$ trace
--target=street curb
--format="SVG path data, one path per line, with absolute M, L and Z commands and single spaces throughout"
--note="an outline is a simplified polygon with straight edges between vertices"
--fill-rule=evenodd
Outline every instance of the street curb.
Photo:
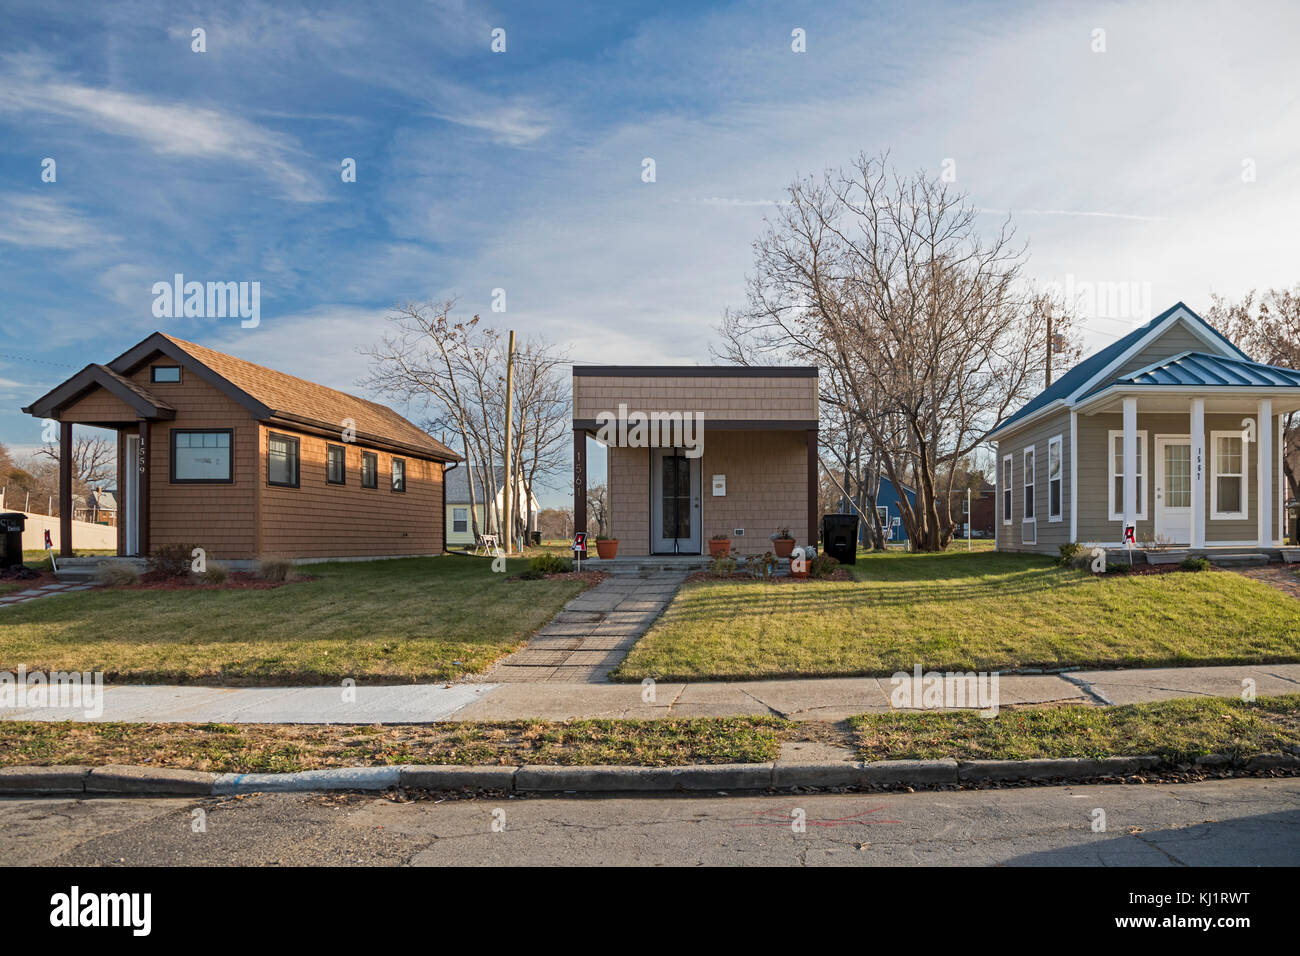
M 866 762 L 778 762 L 664 767 L 527 765 L 516 766 L 411 765 L 325 769 L 287 773 L 212 774 L 195 771 L 122 765 L 25 767 L 0 767 L 0 796 L 101 794 L 225 796 L 259 793 L 342 791 L 384 791 L 395 787 L 425 790 L 491 790 L 512 793 L 639 793 L 746 791 L 835 788 L 956 786 L 1021 782 L 1083 782 L 1127 777 L 1175 767 L 1155 755 L 1126 757 L 1007 760 L 905 760 Z M 1300 772 L 1300 754 L 1270 753 L 1244 759 L 1222 754 L 1205 755 L 1193 761 L 1198 766 L 1231 770 Z

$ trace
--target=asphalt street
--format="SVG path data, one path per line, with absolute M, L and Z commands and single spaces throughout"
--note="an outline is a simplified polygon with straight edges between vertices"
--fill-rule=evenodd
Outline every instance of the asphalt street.
M 241 798 L 0 798 L 0 832 L 6 865 L 394 865 L 435 866 L 584 865 L 958 865 L 1175 866 L 1300 864 L 1300 778 L 1226 780 L 1179 785 L 1067 786 L 945 792 L 538 798 L 421 796 L 408 802 L 376 794 L 257 794 Z

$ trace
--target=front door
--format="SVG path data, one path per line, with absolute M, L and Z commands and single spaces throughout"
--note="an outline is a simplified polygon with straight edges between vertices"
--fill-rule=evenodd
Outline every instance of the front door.
M 139 494 L 140 476 L 138 464 L 140 448 L 140 439 L 138 435 L 126 436 L 126 461 L 122 470 L 124 487 L 120 490 L 119 519 L 123 524 L 125 544 L 124 555 L 131 556 L 139 554 Z
M 700 501 L 701 497 L 701 458 L 688 458 L 677 449 L 651 449 L 651 532 L 652 552 L 659 554 L 677 553 L 686 554 L 700 554 L 702 550 Z
M 1191 445 L 1189 436 L 1157 436 L 1155 440 L 1155 501 L 1154 534 L 1174 544 L 1191 544 Z

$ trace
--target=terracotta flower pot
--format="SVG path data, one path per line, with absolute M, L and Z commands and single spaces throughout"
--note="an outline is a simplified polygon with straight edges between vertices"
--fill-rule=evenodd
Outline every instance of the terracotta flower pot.
M 775 553 L 779 558 L 789 558 L 795 546 L 795 539 L 791 538 L 787 539 L 777 539 L 773 540 Z
M 619 543 L 617 539 L 612 539 L 608 540 L 597 540 L 596 545 L 598 555 L 601 560 L 610 560 L 615 559 Z
M 810 573 L 809 569 L 805 566 L 804 570 L 800 571 L 791 570 L 790 576 L 797 579 L 804 579 L 808 578 Z
M 730 539 L 723 539 L 721 540 L 709 540 L 709 554 L 714 558 L 726 556 L 730 550 Z

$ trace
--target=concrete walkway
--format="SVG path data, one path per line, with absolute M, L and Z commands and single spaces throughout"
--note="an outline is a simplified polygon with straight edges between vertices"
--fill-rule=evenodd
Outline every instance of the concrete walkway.
M 478 679 L 495 683 L 606 683 L 611 672 L 667 606 L 687 575 L 685 571 L 655 571 L 612 575 L 567 603 L 551 622 L 539 630 L 521 650 L 505 658 Z
M 0 719 L 160 722 L 304 723 L 408 723 L 473 720 L 679 717 L 776 715 L 795 720 L 838 721 L 856 713 L 889 711 L 892 685 L 888 678 L 832 678 L 741 682 L 660 683 L 649 687 L 638 684 L 529 682 L 355 687 L 355 700 L 345 700 L 341 688 L 218 688 L 120 685 L 105 688 L 102 711 L 96 715 L 72 708 L 0 708 Z M 1257 695 L 1300 693 L 1300 664 L 1074 672 L 1064 675 L 1005 675 L 999 681 L 999 706 L 1059 703 L 1105 706 L 1182 697 L 1239 697 L 1247 680 Z
M 0 608 L 29 602 L 40 598 L 71 591 L 87 590 L 94 585 L 87 583 L 59 582 L 41 585 L 18 592 L 10 592 L 0 596 Z

